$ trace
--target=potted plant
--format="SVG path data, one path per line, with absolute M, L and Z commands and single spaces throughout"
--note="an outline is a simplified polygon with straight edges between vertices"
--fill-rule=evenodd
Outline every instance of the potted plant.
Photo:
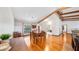
M 2 34 L 0 37 L 0 39 L 4 42 L 9 42 L 9 39 L 11 35 L 9 34 Z

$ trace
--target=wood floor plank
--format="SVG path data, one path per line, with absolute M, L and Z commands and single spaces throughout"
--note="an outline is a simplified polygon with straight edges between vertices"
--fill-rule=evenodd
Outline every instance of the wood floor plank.
M 72 42 L 72 38 L 71 34 L 67 33 L 64 33 L 58 36 L 50 35 L 48 35 L 48 37 L 46 38 L 46 42 L 44 50 L 43 48 L 42 50 L 39 46 L 35 45 L 29 45 L 31 46 L 26 45 L 24 41 L 24 37 L 22 38 L 23 37 L 19 38 L 16 38 L 11 40 L 11 46 L 13 47 L 11 51 L 30 51 L 28 50 L 33 51 L 73 51 L 72 47 L 71 46 Z M 27 39 L 27 35 L 25 38 Z M 29 39 L 30 41 L 30 38 Z M 26 39 L 26 41 L 27 41 L 27 40 Z M 40 42 L 40 44 L 41 44 L 41 43 Z

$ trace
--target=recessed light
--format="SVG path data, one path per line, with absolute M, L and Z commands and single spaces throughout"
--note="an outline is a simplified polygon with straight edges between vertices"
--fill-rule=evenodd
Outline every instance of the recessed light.
M 37 19 L 37 17 L 36 16 L 32 16 L 32 19 Z

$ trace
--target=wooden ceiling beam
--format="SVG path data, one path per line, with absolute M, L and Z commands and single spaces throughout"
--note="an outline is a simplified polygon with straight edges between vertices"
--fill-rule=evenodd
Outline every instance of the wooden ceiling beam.
M 77 17 L 61 17 L 64 18 L 79 18 L 79 16 Z
M 53 12 L 45 17 L 36 23 L 39 23 L 43 21 L 49 17 L 56 12 L 58 12 L 56 11 L 54 12 Z
M 57 15 L 58 14 L 60 19 L 63 20 L 62 15 L 61 17 L 62 12 L 61 11 L 57 11 Z
M 74 17 L 78 17 L 79 15 L 78 13 L 78 15 L 74 15 L 68 16 L 62 16 L 63 18 Z
M 71 14 L 74 13 L 78 13 L 79 11 L 79 10 L 75 10 L 77 11 L 74 11 L 63 13 L 61 15 Z
M 79 18 L 62 18 L 65 19 L 79 19 Z
M 62 21 L 79 21 L 79 17 L 77 18 L 62 18 Z
M 58 9 L 48 15 L 36 23 L 39 23 L 43 21 L 55 13 L 56 13 L 60 10 L 63 10 L 71 7 L 62 7 Z
M 57 10 L 61 11 L 69 8 L 71 7 L 62 7 Z
M 61 21 L 79 21 L 79 17 L 78 19 L 64 19 Z

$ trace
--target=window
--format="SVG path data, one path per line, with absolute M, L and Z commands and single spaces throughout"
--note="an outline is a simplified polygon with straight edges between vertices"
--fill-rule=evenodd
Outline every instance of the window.
M 31 31 L 31 25 L 29 24 L 24 24 L 24 35 L 27 34 L 29 34 Z

